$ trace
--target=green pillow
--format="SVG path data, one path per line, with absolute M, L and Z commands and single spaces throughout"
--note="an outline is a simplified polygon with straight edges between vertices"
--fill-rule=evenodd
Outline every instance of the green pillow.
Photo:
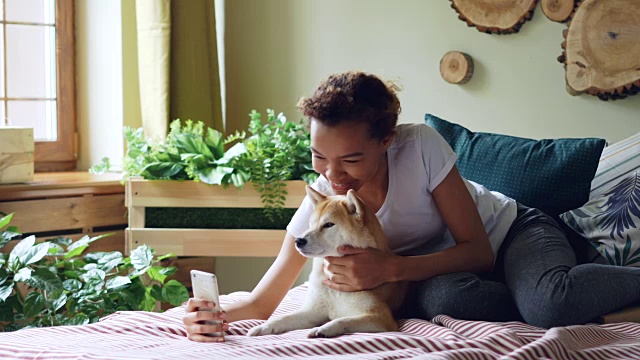
M 537 208 L 556 219 L 561 213 L 581 207 L 588 201 L 591 183 L 594 177 L 602 151 L 607 141 L 596 138 L 552 139 L 535 140 L 491 133 L 473 132 L 459 125 L 447 121 L 430 114 L 425 114 L 425 122 L 440 133 L 458 155 L 457 167 L 463 177 L 483 185 L 490 189 L 504 194 L 527 206 Z

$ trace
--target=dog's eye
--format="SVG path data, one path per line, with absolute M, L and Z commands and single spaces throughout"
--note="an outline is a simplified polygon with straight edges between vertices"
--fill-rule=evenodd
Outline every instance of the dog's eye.
M 324 224 L 323 227 L 324 228 L 330 228 L 334 226 L 336 224 L 329 222 L 328 222 Z

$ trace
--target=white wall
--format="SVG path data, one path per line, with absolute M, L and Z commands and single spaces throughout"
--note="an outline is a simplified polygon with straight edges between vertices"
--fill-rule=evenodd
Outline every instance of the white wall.
M 421 122 L 425 112 L 431 112 L 475 130 L 497 132 L 534 138 L 599 136 L 613 142 L 640 130 L 640 96 L 613 102 L 604 102 L 587 95 L 572 98 L 565 90 L 563 66 L 555 60 L 561 53 L 562 31 L 567 25 L 550 22 L 538 7 L 532 21 L 526 23 L 518 34 L 500 36 L 481 33 L 459 20 L 449 1 L 401 0 L 334 0 L 312 1 L 286 0 L 234 0 L 227 2 L 227 36 L 228 118 L 247 122 L 246 114 L 253 108 L 275 107 L 291 117 L 298 117 L 294 105 L 299 96 L 309 94 L 321 79 L 334 72 L 357 69 L 379 74 L 385 78 L 398 80 L 405 90 L 400 94 L 403 108 L 401 122 Z M 469 53 L 475 60 L 476 73 L 468 84 L 462 86 L 447 84 L 439 75 L 439 60 L 448 50 L 458 50 Z
M 91 165 L 99 163 L 102 157 L 109 157 L 115 164 L 120 164 L 123 155 L 122 122 L 123 105 L 122 58 L 121 11 L 120 2 L 77 0 L 76 5 L 76 62 L 77 80 L 76 84 L 77 100 L 77 115 L 79 139 L 79 150 L 78 169 L 88 169 Z
M 78 170 L 85 170 L 101 161 L 102 157 L 109 157 L 114 169 L 121 168 L 124 151 L 123 126 L 140 127 L 141 123 L 138 81 L 135 18 L 135 1 L 112 1 L 76 0 L 76 40 L 77 78 L 76 82 L 77 102 L 77 115 L 79 139 L 79 149 Z

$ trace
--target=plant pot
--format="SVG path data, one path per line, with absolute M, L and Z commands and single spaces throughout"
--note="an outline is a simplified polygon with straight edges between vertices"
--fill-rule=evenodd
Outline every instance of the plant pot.
M 301 203 L 306 194 L 304 181 L 286 181 L 286 195 L 284 218 L 276 223 L 269 223 L 262 215 L 263 205 L 259 194 L 249 183 L 242 189 L 213 185 L 192 181 L 160 180 L 146 180 L 139 178 L 130 178 L 126 183 L 125 198 L 129 213 L 129 227 L 125 230 L 127 251 L 145 243 L 155 249 L 157 253 L 173 253 L 178 256 L 237 256 L 260 257 L 276 256 L 280 250 L 289 218 Z M 190 223 L 177 218 L 181 212 L 186 214 L 185 218 L 203 216 L 207 220 L 205 225 L 196 221 L 185 227 L 173 227 Z M 175 212 L 165 221 L 158 219 L 163 209 Z M 229 220 L 208 221 L 210 217 L 225 217 Z M 212 211 L 207 215 L 206 211 Z

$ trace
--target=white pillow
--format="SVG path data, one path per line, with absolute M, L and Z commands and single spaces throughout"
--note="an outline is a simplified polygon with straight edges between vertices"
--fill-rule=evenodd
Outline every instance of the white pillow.
M 611 190 L 588 202 L 582 207 L 561 214 L 560 218 L 570 227 L 593 245 L 611 265 L 640 267 L 640 171 L 636 171 L 614 183 Z
M 623 178 L 640 169 L 640 132 L 635 135 L 604 148 L 600 158 L 596 174 L 591 184 L 591 189 L 589 199 L 593 200 L 609 190 Z

